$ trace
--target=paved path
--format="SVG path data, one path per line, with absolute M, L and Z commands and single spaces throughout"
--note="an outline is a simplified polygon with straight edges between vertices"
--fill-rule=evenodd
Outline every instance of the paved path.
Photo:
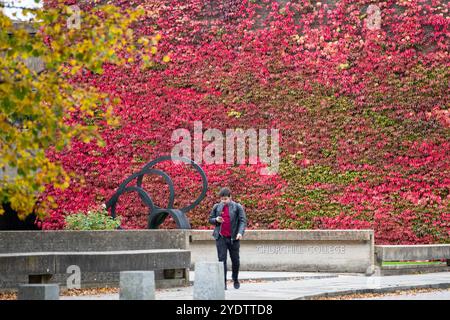
M 240 289 L 235 291 L 231 284 L 226 292 L 226 299 L 246 300 L 250 299 L 255 300 L 280 300 L 303 299 L 325 294 L 334 294 L 338 293 L 347 294 L 357 293 L 363 291 L 370 292 L 374 290 L 378 292 L 382 292 L 386 290 L 402 290 L 414 288 L 450 288 L 450 272 L 428 274 L 376 277 L 366 277 L 362 275 L 338 275 L 334 277 L 315 279 L 300 279 L 275 281 L 265 280 L 255 279 L 252 282 L 243 280 Z M 156 299 L 171 300 L 177 300 L 182 299 L 191 300 L 193 295 L 193 286 L 188 287 L 156 290 Z M 69 297 L 61 297 L 61 299 L 104 299 L 111 300 L 118 299 L 118 294 L 111 294 L 109 295 Z
M 287 280 L 291 280 L 298 279 L 296 280 L 311 279 L 318 279 L 338 277 L 338 274 L 329 273 L 309 272 L 275 272 L 253 271 L 239 271 L 239 279 L 243 281 L 248 280 L 269 280 L 274 281 Z M 190 271 L 189 278 L 192 283 L 195 279 L 195 271 Z M 227 279 L 231 280 L 231 272 L 227 272 Z

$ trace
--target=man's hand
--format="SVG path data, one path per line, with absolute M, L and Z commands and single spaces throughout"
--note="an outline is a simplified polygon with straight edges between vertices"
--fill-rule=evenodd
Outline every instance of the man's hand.
M 239 232 L 236 237 L 236 240 L 238 240 L 242 239 L 242 236 Z
M 223 221 L 223 218 L 220 216 L 216 218 L 216 221 L 220 223 L 224 222 Z

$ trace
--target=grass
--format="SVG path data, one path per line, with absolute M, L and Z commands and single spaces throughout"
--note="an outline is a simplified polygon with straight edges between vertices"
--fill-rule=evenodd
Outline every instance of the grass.
M 384 262 L 383 261 L 382 266 L 403 265 L 441 265 L 445 263 L 446 262 L 438 261 L 391 261 L 389 262 Z

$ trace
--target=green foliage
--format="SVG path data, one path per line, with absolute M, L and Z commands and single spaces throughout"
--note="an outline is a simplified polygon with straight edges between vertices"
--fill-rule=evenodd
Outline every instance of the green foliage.
M 283 178 L 295 181 L 295 184 L 305 186 L 316 183 L 346 184 L 354 181 L 355 179 L 364 173 L 356 171 L 334 172 L 330 166 L 322 165 L 312 165 L 306 168 L 301 168 L 294 164 L 292 160 L 283 160 L 280 166 L 280 172 Z
M 368 118 L 372 119 L 374 127 L 375 128 L 381 127 L 382 128 L 390 127 L 395 125 L 395 121 L 387 116 L 370 110 L 365 110 L 365 114 Z
M 358 178 L 362 178 L 366 173 L 362 171 L 354 171 L 336 172 L 331 166 L 317 164 L 308 166 L 303 168 L 296 164 L 296 161 L 300 160 L 301 154 L 291 156 L 291 159 L 281 161 L 280 166 L 280 175 L 289 182 L 289 187 L 283 196 L 283 198 L 296 202 L 294 210 L 300 216 L 294 219 L 292 217 L 285 219 L 281 219 L 280 224 L 287 228 L 304 229 L 313 228 L 315 217 L 333 217 L 338 215 L 342 212 L 351 212 L 351 208 L 332 200 L 332 195 L 337 195 L 342 193 L 342 188 L 349 184 L 353 183 Z M 325 188 L 320 186 L 312 187 L 315 183 L 333 186 L 330 188 Z
M 65 228 L 68 230 L 112 230 L 117 229 L 120 225 L 121 221 L 119 217 L 114 218 L 108 215 L 107 209 L 102 209 L 100 210 L 89 211 L 86 213 L 81 212 L 73 214 L 69 214 L 65 216 L 65 220 L 66 224 Z

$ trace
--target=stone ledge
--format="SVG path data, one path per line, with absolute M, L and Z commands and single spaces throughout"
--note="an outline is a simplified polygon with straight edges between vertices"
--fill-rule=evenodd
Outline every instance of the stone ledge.
M 396 265 L 382 266 L 380 271 L 382 276 L 394 276 L 398 275 L 417 274 L 437 273 L 442 272 L 450 272 L 450 267 L 446 265 L 446 262 L 441 264 L 431 265 Z
M 190 251 L 184 250 L 168 249 L 166 250 L 151 250 L 94 252 L 62 252 L 30 253 L 8 254 L 0 254 L 0 274 L 25 274 L 29 275 L 38 274 L 61 274 L 67 272 L 67 267 L 71 265 L 75 265 L 79 266 L 82 272 L 119 272 L 125 270 L 144 270 L 167 269 L 180 269 L 189 268 L 190 262 Z
M 0 253 L 39 252 L 94 251 L 146 250 L 151 249 L 186 249 L 188 245 L 188 232 L 185 230 L 101 230 L 93 231 L 53 230 L 51 231 L 0 231 Z
M 450 244 L 436 244 L 432 245 L 379 245 L 375 246 L 375 252 L 378 262 L 385 261 L 416 261 L 427 260 L 450 259 Z
M 371 241 L 373 234 L 373 230 L 246 230 L 242 241 L 301 241 Z M 198 241 L 215 240 L 212 236 L 213 230 L 190 230 L 190 242 Z

